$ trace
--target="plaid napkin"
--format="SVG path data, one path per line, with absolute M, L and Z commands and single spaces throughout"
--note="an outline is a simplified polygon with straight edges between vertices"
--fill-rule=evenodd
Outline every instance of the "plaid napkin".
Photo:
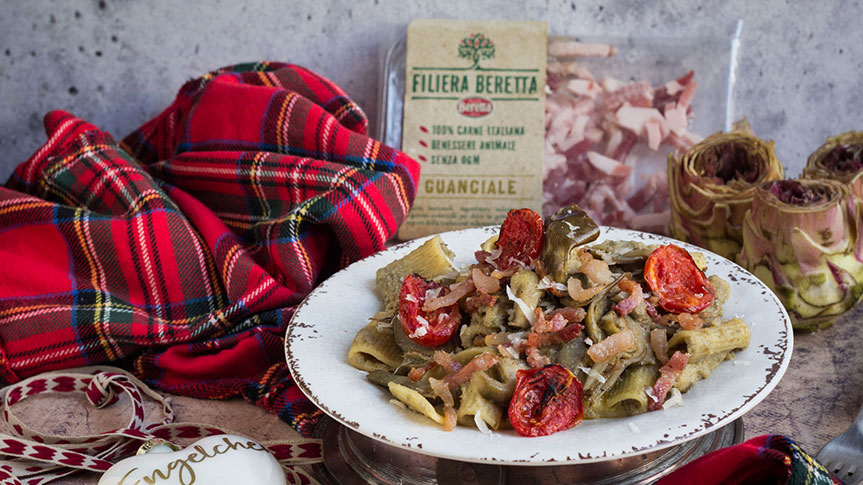
M 790 439 L 780 435 L 762 435 L 740 444 L 715 451 L 697 459 L 658 481 L 656 485 L 698 484 L 703 485 L 766 485 L 771 484 L 804 485 L 833 485 L 842 483 L 825 468 Z
M 361 110 L 334 83 L 301 67 L 278 63 L 256 63 L 226 67 L 184 84 L 173 104 L 118 144 L 109 134 L 67 112 L 53 111 L 44 118 L 48 141 L 0 187 L 0 386 L 44 371 L 111 362 L 120 363 L 150 385 L 168 392 L 202 398 L 242 397 L 266 408 L 307 436 L 320 413 L 293 384 L 284 362 L 283 335 L 294 308 L 326 275 L 380 249 L 396 231 L 413 202 L 420 166 L 408 157 L 365 136 L 367 122 Z

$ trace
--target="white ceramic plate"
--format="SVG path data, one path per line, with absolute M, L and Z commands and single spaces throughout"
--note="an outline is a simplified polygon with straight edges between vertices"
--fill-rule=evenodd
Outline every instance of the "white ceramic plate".
M 366 373 L 350 366 L 347 360 L 348 349 L 355 335 L 383 305 L 373 288 L 377 269 L 406 254 L 424 242 L 426 238 L 399 245 L 358 262 L 332 276 L 309 295 L 295 313 L 286 335 L 286 359 L 295 380 L 306 395 L 327 414 L 355 431 L 389 444 L 436 456 L 464 461 L 532 465 L 597 462 L 655 450 L 697 437 L 732 422 L 764 399 L 780 380 L 790 362 L 793 335 L 789 317 L 773 293 L 748 271 L 717 255 L 676 241 L 681 246 L 704 253 L 708 262 L 707 274 L 719 274 L 731 284 L 731 296 L 725 306 L 725 318 L 740 316 L 751 328 L 750 348 L 738 353 L 734 359 L 719 366 L 708 379 L 698 382 L 683 397 L 683 406 L 617 419 L 586 420 L 574 428 L 545 437 L 531 438 L 521 437 L 511 430 L 483 434 L 474 428 L 458 427 L 450 433 L 418 413 L 391 405 L 389 392 L 367 381 Z M 475 261 L 473 253 L 485 239 L 499 231 L 498 226 L 449 232 L 440 235 L 456 256 L 456 267 L 463 267 Z M 600 239 L 632 240 L 663 244 L 673 240 L 651 234 L 603 227 Z

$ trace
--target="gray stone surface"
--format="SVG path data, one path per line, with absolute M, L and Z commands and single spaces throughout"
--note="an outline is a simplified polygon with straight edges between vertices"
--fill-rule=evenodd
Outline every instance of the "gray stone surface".
M 31 0 L 0 0 L 0 181 L 45 141 L 41 120 L 48 109 L 66 109 L 121 138 L 164 108 L 185 80 L 226 64 L 259 59 L 280 60 L 301 64 L 338 82 L 366 111 L 376 126 L 380 54 L 413 18 L 434 17 L 532 19 L 548 21 L 551 33 L 678 36 L 731 33 L 736 18 L 745 19 L 735 99 L 736 112 L 749 118 L 758 134 L 776 141 L 778 154 L 792 176 L 798 173 L 807 157 L 828 135 L 863 127 L 860 110 L 863 87 L 863 9 L 858 1 L 683 1 L 650 2 L 646 1 L 552 0 L 446 2 L 396 0 L 320 1 L 299 2 L 266 0 L 231 1 Z

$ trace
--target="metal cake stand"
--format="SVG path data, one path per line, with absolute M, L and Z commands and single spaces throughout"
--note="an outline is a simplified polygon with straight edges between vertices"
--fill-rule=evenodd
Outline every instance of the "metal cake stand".
M 712 432 L 671 447 L 628 457 L 584 464 L 529 466 L 463 462 L 422 454 L 415 451 L 386 444 L 353 431 L 329 418 L 324 418 L 316 429 L 316 437 L 323 439 L 324 462 L 312 466 L 317 478 L 323 485 L 398 484 L 418 484 L 512 485 L 530 483 L 586 485 L 610 485 L 649 484 L 694 459 L 714 450 L 742 442 L 744 435 L 742 418 Z

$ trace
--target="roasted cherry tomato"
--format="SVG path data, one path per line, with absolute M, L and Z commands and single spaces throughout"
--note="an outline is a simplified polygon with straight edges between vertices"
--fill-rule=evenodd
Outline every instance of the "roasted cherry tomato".
M 540 368 L 520 370 L 516 372 L 516 387 L 508 409 L 508 415 L 513 427 L 520 435 L 530 437 L 543 436 L 571 428 L 582 421 L 584 416 L 582 384 L 569 370 L 558 364 L 554 364 Z
M 510 210 L 502 225 L 496 247 L 500 249 L 501 253 L 496 260 L 499 268 L 503 270 L 522 265 L 528 265 L 539 256 L 542 248 L 544 236 L 544 226 L 541 216 L 532 210 L 527 208 Z
M 644 271 L 644 277 L 650 289 L 659 299 L 659 305 L 666 310 L 673 313 L 697 313 L 710 306 L 714 298 L 714 289 L 705 275 L 697 266 L 687 251 L 673 244 L 657 247 L 646 260 Z
M 398 308 L 399 318 L 405 335 L 417 344 L 428 347 L 434 347 L 444 344 L 453 336 L 461 321 L 461 314 L 457 303 L 430 311 L 424 311 L 422 308 L 427 298 L 428 291 L 439 289 L 438 297 L 442 297 L 449 293 L 449 289 L 435 282 L 429 281 L 416 274 L 412 274 L 405 277 L 400 291 Z

